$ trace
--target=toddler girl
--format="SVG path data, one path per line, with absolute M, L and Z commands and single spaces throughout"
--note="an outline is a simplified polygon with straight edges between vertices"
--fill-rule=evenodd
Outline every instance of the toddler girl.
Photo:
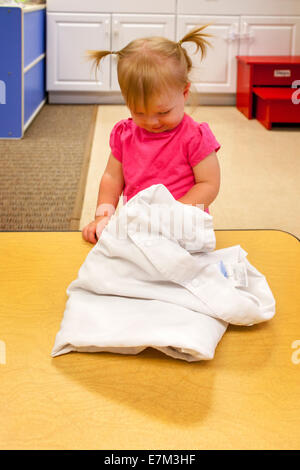
M 102 51 L 88 51 L 97 68 L 101 59 L 111 53 L 118 54 L 118 80 L 122 94 L 132 117 L 115 123 L 110 135 L 110 145 L 111 151 L 106 168 L 100 182 L 95 219 L 82 230 L 83 239 L 95 244 L 105 226 L 116 209 L 122 191 L 124 204 L 138 192 L 154 184 L 164 184 L 176 200 L 186 204 L 203 205 L 205 211 L 209 213 L 208 207 L 218 195 L 220 183 L 220 169 L 216 153 L 220 147 L 207 123 L 198 123 L 184 112 L 184 105 L 187 100 L 191 83 L 188 76 L 192 66 L 192 62 L 187 52 L 181 45 L 185 42 L 194 42 L 204 58 L 206 51 L 207 41 L 204 36 L 210 36 L 202 31 L 206 26 L 194 28 L 177 43 L 164 37 L 151 37 L 134 40 L 118 52 Z

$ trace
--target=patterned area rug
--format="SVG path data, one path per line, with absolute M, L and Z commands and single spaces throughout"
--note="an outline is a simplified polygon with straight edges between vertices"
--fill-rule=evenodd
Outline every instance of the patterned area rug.
M 97 112 L 97 105 L 58 105 L 46 104 L 31 124 L 25 133 L 23 139 L 17 140 L 0 140 L 0 231 L 59 231 L 78 230 L 82 207 L 87 174 Z

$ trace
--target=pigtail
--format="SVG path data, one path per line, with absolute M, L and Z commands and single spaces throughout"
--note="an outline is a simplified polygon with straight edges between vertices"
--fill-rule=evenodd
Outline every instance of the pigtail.
M 196 53 L 198 53 L 200 48 L 201 49 L 201 53 L 202 59 L 206 56 L 207 48 L 207 46 L 211 46 L 211 43 L 204 38 L 207 37 L 212 37 L 213 35 L 201 32 L 207 27 L 211 24 L 207 24 L 200 27 L 198 26 L 193 29 L 186 34 L 177 44 L 180 46 L 185 42 L 193 42 L 196 44 L 197 48 Z
M 97 69 L 98 67 L 100 62 L 102 58 L 103 58 L 111 53 L 111 51 L 99 50 L 101 51 L 93 50 L 87 50 L 86 52 L 88 61 L 89 60 L 93 60 L 96 67 Z
M 86 57 L 85 55 L 86 60 L 91 60 L 93 61 L 93 65 L 95 68 L 95 78 L 97 82 L 97 78 L 96 73 L 99 66 L 101 60 L 108 55 L 113 53 L 117 54 L 117 52 L 104 50 L 87 50 L 86 53 Z

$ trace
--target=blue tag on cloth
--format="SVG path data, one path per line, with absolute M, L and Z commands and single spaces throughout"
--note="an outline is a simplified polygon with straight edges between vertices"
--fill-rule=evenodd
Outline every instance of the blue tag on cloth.
M 228 274 L 226 270 L 225 266 L 222 260 L 219 262 L 220 268 L 220 269 L 223 275 L 227 278 L 228 278 Z

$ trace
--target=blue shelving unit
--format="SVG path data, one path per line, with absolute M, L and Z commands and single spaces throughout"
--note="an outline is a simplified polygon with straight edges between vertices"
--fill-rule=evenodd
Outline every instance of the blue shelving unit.
M 0 9 L 0 139 L 19 139 L 23 137 L 25 131 L 46 101 L 45 73 L 46 49 L 46 5 L 30 6 L 8 6 L 2 5 Z

